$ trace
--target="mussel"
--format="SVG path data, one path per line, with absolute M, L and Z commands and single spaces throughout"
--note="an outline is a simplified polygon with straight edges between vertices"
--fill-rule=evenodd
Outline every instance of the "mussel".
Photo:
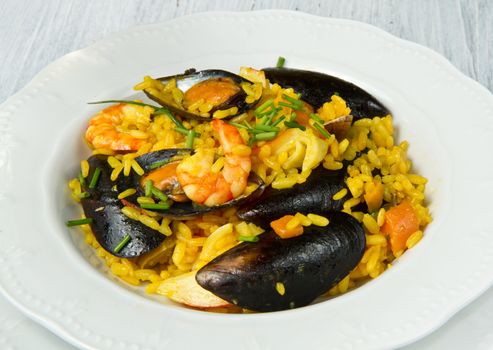
M 166 184 L 167 188 L 159 188 L 174 201 L 181 195 L 185 196 L 180 191 L 179 185 L 173 175 L 162 171 L 174 163 L 175 158 L 192 153 L 191 149 L 168 149 L 145 154 L 135 159 L 145 172 L 142 177 L 133 172 L 128 176 L 121 175 L 113 182 L 110 177 L 112 170 L 105 155 L 99 155 L 91 156 L 88 160 L 90 171 L 88 179 L 92 178 L 97 168 L 100 173 L 96 186 L 92 188 L 86 183 L 83 190 L 89 194 L 88 198 L 80 199 L 86 216 L 93 219 L 91 227 L 96 238 L 103 248 L 114 255 L 122 257 L 137 257 L 157 247 L 164 240 L 165 236 L 135 220 L 129 218 L 123 214 L 121 210 L 124 205 L 132 205 L 138 208 L 137 196 L 144 196 L 143 181 L 154 173 L 160 171 L 169 177 L 156 186 Z M 247 195 L 243 195 L 220 205 L 210 207 L 196 204 L 188 200 L 183 202 L 176 201 L 168 209 L 155 211 L 160 216 L 172 217 L 176 219 L 188 218 L 234 206 L 238 206 L 258 198 L 265 189 L 265 185 L 260 177 L 251 172 L 249 181 L 258 184 L 257 188 Z M 118 199 L 118 194 L 130 188 L 137 188 L 137 193 L 122 200 Z M 128 234 L 131 238 L 129 242 L 121 251 L 115 251 L 115 247 Z
M 267 79 L 272 83 L 276 83 L 285 88 L 290 87 L 296 92 L 300 94 L 302 99 L 310 104 L 315 108 L 321 107 L 325 102 L 329 101 L 332 94 L 338 94 L 346 101 L 352 112 L 353 117 L 357 119 L 363 118 L 388 115 L 389 111 L 383 104 L 370 94 L 361 88 L 345 80 L 329 75 L 317 72 L 287 68 L 265 68 L 264 71 Z
M 326 292 L 346 276 L 358 263 L 362 257 L 365 249 L 365 235 L 362 225 L 350 215 L 342 212 L 327 212 L 323 214 L 331 221 L 327 227 L 309 226 L 301 236 L 282 240 L 272 231 L 262 234 L 259 241 L 255 243 L 243 242 L 214 259 L 197 272 L 196 280 L 200 286 L 226 301 L 246 309 L 263 312 L 290 309 L 307 305 Z
M 164 84 L 168 84 L 173 79 L 176 83 L 176 87 L 184 93 L 181 105 L 176 102 L 172 97 L 168 98 L 157 91 L 148 88 L 144 90 L 145 94 L 150 98 L 162 106 L 166 107 L 172 112 L 182 117 L 186 118 L 202 120 L 210 120 L 213 113 L 217 111 L 229 109 L 236 106 L 238 110 L 223 119 L 228 119 L 245 112 L 255 104 L 257 100 L 246 102 L 247 95 L 242 87 L 242 83 L 251 84 L 253 83 L 237 75 L 227 71 L 221 70 L 212 70 L 195 71 L 195 69 L 191 69 L 182 74 L 164 77 L 156 79 Z M 208 116 L 201 113 L 188 110 L 188 107 L 202 99 L 213 107 L 207 112 Z
M 242 206 L 237 214 L 242 220 L 250 221 L 265 228 L 269 228 L 269 223 L 274 219 L 289 214 L 293 214 L 297 212 L 304 213 L 314 213 L 318 214 L 326 212 L 329 210 L 341 210 L 346 197 L 338 200 L 333 200 L 332 196 L 345 187 L 344 179 L 345 175 L 345 169 L 335 171 L 325 169 L 322 165 L 314 169 L 306 181 L 301 184 L 297 184 L 290 188 L 286 189 L 274 189 L 270 187 L 254 202 Z
M 90 170 L 88 179 L 92 178 L 97 168 L 101 172 L 96 186 L 92 189 L 87 183 L 83 190 L 91 195 L 87 198 L 80 199 L 86 218 L 92 218 L 91 228 L 99 244 L 106 250 L 112 254 L 119 257 L 130 258 L 139 256 L 146 253 L 155 248 L 164 240 L 165 236 L 135 220 L 131 220 L 123 214 L 121 210 L 123 205 L 118 198 L 118 188 L 130 188 L 132 185 L 132 178 L 120 176 L 114 183 L 110 178 L 112 169 L 107 162 L 107 156 L 99 155 L 95 155 L 88 159 Z M 115 249 L 126 235 L 130 235 L 131 238 L 128 244 L 118 251 Z
M 177 219 L 189 218 L 209 212 L 215 211 L 234 206 L 239 206 L 254 201 L 262 194 L 265 189 L 265 184 L 259 176 L 251 171 L 248 181 L 258 185 L 255 190 L 247 195 L 242 195 L 234 199 L 219 205 L 211 206 L 200 205 L 189 200 L 182 201 L 180 196 L 180 201 L 175 201 L 171 207 L 164 211 L 159 211 L 160 215 L 170 217 Z M 166 172 L 169 180 L 172 176 L 173 169 L 167 172 L 167 167 L 175 168 L 176 163 L 163 164 L 161 167 L 153 168 L 152 164 L 158 164 L 166 161 L 170 159 L 170 155 L 174 150 L 166 150 L 148 153 L 134 159 L 139 163 L 146 173 L 143 177 L 144 179 L 152 176 L 153 172 Z M 179 188 L 178 190 L 176 180 L 162 181 L 168 185 L 168 189 L 161 188 L 161 190 L 172 198 L 177 195 L 184 195 Z M 143 194 L 142 187 L 139 187 L 140 194 Z M 179 152 L 187 151 L 184 149 Z

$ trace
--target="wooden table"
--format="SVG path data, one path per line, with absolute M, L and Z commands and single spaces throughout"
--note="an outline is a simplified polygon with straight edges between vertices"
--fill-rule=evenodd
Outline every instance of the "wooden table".
M 195 0 L 104 0 L 1 0 L 0 8 L 0 103 L 23 87 L 46 65 L 65 54 L 88 45 L 103 38 L 109 34 L 135 25 L 158 22 L 193 13 L 218 10 L 245 11 L 274 8 L 302 11 L 317 15 L 353 19 L 372 24 L 400 37 L 430 47 L 445 56 L 461 71 L 493 91 L 493 0 L 339 0 L 335 1 L 313 0 L 219 0 L 215 1 Z M 445 325 L 427 337 L 405 349 L 493 349 L 493 288 L 482 296 L 456 315 Z M 41 348 L 45 349 L 72 349 L 73 347 L 25 317 L 11 306 L 0 295 L 0 349 L 14 346 L 19 349 Z

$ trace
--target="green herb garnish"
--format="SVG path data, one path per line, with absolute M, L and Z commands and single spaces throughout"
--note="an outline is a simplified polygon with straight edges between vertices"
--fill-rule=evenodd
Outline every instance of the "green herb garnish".
M 254 136 L 255 140 L 260 141 L 265 141 L 274 139 L 277 135 L 277 132 L 262 132 L 264 133 L 260 133 Z
M 151 197 L 152 192 L 153 184 L 152 180 L 147 180 L 145 183 L 145 197 Z
M 185 147 L 188 148 L 192 149 L 193 147 L 193 143 L 196 136 L 196 132 L 193 130 L 189 130 L 186 141 L 186 143 Z
M 309 117 L 315 121 L 316 122 L 320 124 L 322 124 L 325 122 L 316 114 L 312 113 L 308 115 L 310 116 Z
M 238 128 L 247 129 L 247 130 L 250 128 L 245 125 L 233 122 L 226 122 L 229 124 Z
M 268 125 L 259 124 L 256 124 L 254 128 L 255 129 L 264 132 L 278 132 L 281 130 L 277 127 Z
M 314 127 L 323 135 L 327 138 L 330 138 L 331 136 L 324 127 L 320 124 L 316 122 L 314 124 L 313 122 L 313 127 Z
M 89 184 L 89 188 L 91 189 L 94 189 L 96 186 L 100 176 L 101 172 L 101 168 L 97 167 L 94 172 L 90 182 Z
M 299 105 L 294 104 L 286 103 L 282 101 L 281 100 L 278 104 L 278 105 L 293 109 L 294 110 L 302 111 L 303 107 Z
M 259 241 L 259 237 L 257 236 L 248 236 L 240 235 L 237 237 L 238 241 L 252 242 L 256 242 Z
M 90 197 L 90 193 L 88 192 L 83 192 L 79 194 L 79 198 L 81 198 L 81 199 Z
M 82 174 L 82 172 L 79 172 L 79 176 L 78 176 L 80 184 L 83 187 L 85 187 L 85 179 Z
M 161 191 L 157 188 L 153 186 L 152 187 L 151 192 L 155 197 L 164 202 L 168 200 L 168 197 Z
M 87 224 L 89 224 L 93 222 L 93 219 L 91 218 L 82 218 L 84 219 L 79 219 L 67 221 L 66 225 L 69 227 L 82 225 Z
M 279 56 L 277 61 L 276 66 L 278 68 L 283 68 L 285 63 L 285 58 L 281 56 Z
M 114 253 L 118 253 L 127 245 L 131 238 L 132 237 L 128 234 L 126 234 L 123 238 L 117 245 L 114 249 Z
M 149 168 L 150 169 L 152 170 L 160 167 L 163 165 L 167 164 L 170 161 L 168 160 L 163 160 L 161 161 L 155 162 L 150 165 Z
M 140 204 L 141 209 L 158 210 L 166 210 L 170 208 L 170 204 L 165 202 L 166 203 L 159 202 L 161 203 L 144 203 Z
M 303 131 L 307 130 L 306 129 L 306 127 L 296 122 L 292 121 L 287 121 L 283 124 L 287 127 L 290 128 L 297 128 Z

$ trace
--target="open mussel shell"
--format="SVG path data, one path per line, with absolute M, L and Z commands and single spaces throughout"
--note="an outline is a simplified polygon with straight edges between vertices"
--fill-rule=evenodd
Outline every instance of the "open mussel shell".
M 370 94 L 361 88 L 345 80 L 329 75 L 317 72 L 287 68 L 265 68 L 263 70 L 271 83 L 276 83 L 285 88 L 290 87 L 297 93 L 301 94 L 301 98 L 310 104 L 316 109 L 322 106 L 325 102 L 329 102 L 332 94 L 338 94 L 344 99 L 351 110 L 351 113 L 356 119 L 379 116 L 384 116 L 390 113 L 388 109 L 383 104 Z
M 253 222 L 265 228 L 269 228 L 269 223 L 273 220 L 288 214 L 292 214 L 298 212 L 306 214 L 309 213 L 321 213 L 331 210 L 340 210 L 346 198 L 335 200 L 331 197 L 345 187 L 344 179 L 345 173 L 343 169 L 336 171 L 325 169 L 322 165 L 313 170 L 313 171 L 304 183 L 295 185 L 287 189 L 274 189 L 270 187 L 255 201 L 241 207 L 237 214 L 242 220 Z
M 165 239 L 164 235 L 137 221 L 131 219 L 124 215 L 120 209 L 124 206 L 118 202 L 110 203 L 92 199 L 82 199 L 81 201 L 85 215 L 93 219 L 90 225 L 96 239 L 101 246 L 113 255 L 124 258 L 134 258 L 146 253 L 158 247 Z M 130 241 L 120 251 L 114 251 L 118 245 L 127 235 L 130 235 Z
M 235 206 L 239 206 L 256 200 L 262 194 L 266 187 L 264 182 L 259 176 L 252 172 L 251 172 L 248 179 L 248 183 L 253 183 L 258 185 L 255 190 L 247 195 L 242 195 L 234 199 L 219 205 L 211 206 L 200 205 L 191 201 L 183 202 L 174 202 L 172 206 L 169 209 L 161 211 L 157 211 L 162 217 L 170 217 L 176 219 L 190 218 L 207 213 L 224 209 Z M 147 174 L 153 170 L 152 165 L 168 160 L 175 156 L 189 153 L 192 151 L 188 149 L 168 149 L 166 150 L 158 151 L 145 154 L 136 158 L 135 159 Z M 136 180 L 136 185 L 139 189 L 139 193 L 143 196 L 143 189 L 139 187 L 138 180 Z
M 335 135 L 336 139 L 339 141 L 343 140 L 345 136 L 349 130 L 352 124 L 353 119 L 353 115 L 345 115 L 347 116 L 342 116 L 329 121 L 324 123 L 324 128 L 331 134 Z
M 164 240 L 165 236 L 135 220 L 129 218 L 121 212 L 123 205 L 118 198 L 118 194 L 129 188 L 135 188 L 137 179 L 135 175 L 129 176 L 120 176 L 113 182 L 110 177 L 113 170 L 108 163 L 106 155 L 92 155 L 88 160 L 90 170 L 83 190 L 89 194 L 88 198 L 80 199 L 86 217 L 94 219 L 90 225 L 97 241 L 103 248 L 113 255 L 126 258 L 134 258 L 153 250 Z M 165 156 L 170 158 L 185 151 L 181 149 L 167 150 L 159 154 L 159 161 L 163 160 Z M 101 171 L 96 185 L 92 189 L 89 184 L 97 168 Z M 115 253 L 115 249 L 128 233 L 130 240 L 120 251 Z M 155 163 L 153 156 L 149 156 L 145 159 L 150 165 Z
M 342 212 L 331 212 L 324 215 L 331 221 L 327 227 L 308 226 L 301 236 L 287 239 L 281 239 L 271 231 L 260 236 L 260 240 L 255 243 L 244 242 L 220 255 L 197 272 L 196 279 L 199 285 L 221 298 L 246 309 L 263 312 L 290 309 L 307 305 L 330 289 L 355 268 L 362 257 L 365 249 L 365 236 L 363 226 L 350 215 Z
M 183 156 L 193 153 L 193 150 L 188 148 L 173 148 L 171 149 L 165 149 L 157 151 L 146 153 L 135 158 L 136 162 L 141 166 L 145 173 L 147 173 L 162 166 L 166 164 L 172 160 L 176 157 Z
M 224 102 L 214 107 L 210 112 L 211 114 L 217 110 L 224 110 L 233 107 L 237 107 L 239 112 L 223 119 L 229 119 L 245 112 L 254 105 L 257 101 L 250 103 L 246 103 L 245 99 L 247 95 L 241 87 L 240 83 L 253 83 L 241 77 L 228 71 L 211 69 L 209 70 L 195 71 L 195 69 L 191 69 L 182 74 L 164 77 L 156 79 L 165 84 L 174 78 L 178 88 L 185 93 L 189 89 L 198 84 L 210 80 L 221 80 L 226 82 L 230 82 L 238 87 L 238 91 Z M 145 94 L 150 98 L 162 106 L 166 107 L 172 112 L 184 118 L 202 120 L 211 120 L 213 117 L 206 117 L 178 107 L 169 101 L 164 101 L 158 97 L 144 90 Z

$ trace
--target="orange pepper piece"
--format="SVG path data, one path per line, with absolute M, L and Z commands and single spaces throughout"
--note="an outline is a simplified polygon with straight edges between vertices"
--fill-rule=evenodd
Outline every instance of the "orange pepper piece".
M 297 226 L 290 230 L 287 229 L 286 226 L 290 220 L 294 218 L 294 216 L 290 215 L 285 215 L 279 219 L 271 222 L 270 225 L 276 234 L 283 239 L 295 237 L 300 235 L 303 234 L 303 227 L 301 224 Z
M 406 242 L 410 235 L 417 231 L 419 228 L 419 219 L 413 207 L 407 200 L 388 210 L 385 214 L 385 221 L 381 229 L 382 232 L 390 236 L 391 249 L 394 254 L 398 252 L 403 251 L 406 247 Z

